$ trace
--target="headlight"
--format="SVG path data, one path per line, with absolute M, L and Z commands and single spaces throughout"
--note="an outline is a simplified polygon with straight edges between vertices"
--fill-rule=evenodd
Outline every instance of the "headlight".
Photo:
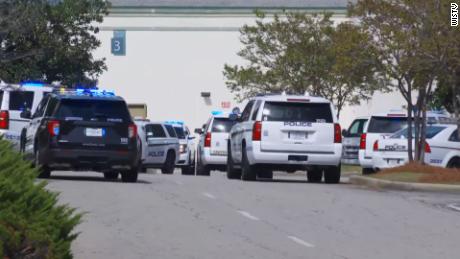
M 179 152 L 182 153 L 186 153 L 187 149 L 187 145 L 185 144 L 181 144 L 179 148 Z

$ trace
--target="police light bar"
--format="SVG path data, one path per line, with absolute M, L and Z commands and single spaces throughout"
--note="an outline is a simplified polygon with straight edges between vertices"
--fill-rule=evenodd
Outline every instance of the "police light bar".
M 221 115 L 225 114 L 221 111 L 212 111 L 211 114 L 214 116 Z
M 26 81 L 19 84 L 23 87 L 42 87 L 46 86 L 46 84 L 41 82 L 27 81 Z
M 173 124 L 180 125 L 184 125 L 184 122 L 183 121 L 173 120 L 169 120 L 164 122 L 167 124 Z

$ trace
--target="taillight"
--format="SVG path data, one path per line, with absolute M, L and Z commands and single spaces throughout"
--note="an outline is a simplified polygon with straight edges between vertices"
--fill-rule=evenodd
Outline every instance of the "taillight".
M 360 143 L 359 148 L 363 150 L 366 149 L 366 138 L 367 134 L 365 133 L 363 133 L 360 138 Z
M 373 151 L 378 151 L 379 149 L 378 140 L 376 140 L 373 145 Z
M 137 126 L 135 124 L 131 124 L 130 126 L 129 124 L 128 130 L 128 134 L 129 138 L 135 138 L 137 135 Z
M 0 111 L 0 129 L 9 129 L 9 112 L 7 111 Z
M 426 142 L 425 143 L 425 153 L 431 153 L 431 149 L 430 145 Z
M 211 147 L 211 136 L 212 136 L 210 132 L 206 133 L 204 144 L 204 147 Z
M 52 136 L 58 136 L 60 132 L 60 122 L 56 120 L 50 120 L 47 125 L 48 131 L 51 137 Z
M 335 125 L 334 123 L 334 143 L 342 143 L 342 136 L 340 124 L 336 123 Z
M 255 141 L 261 141 L 262 129 L 262 122 L 258 121 L 256 121 L 253 126 L 252 136 L 252 140 Z

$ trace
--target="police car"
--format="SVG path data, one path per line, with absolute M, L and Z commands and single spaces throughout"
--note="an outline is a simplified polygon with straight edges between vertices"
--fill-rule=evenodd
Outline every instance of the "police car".
M 44 96 L 53 91 L 53 87 L 48 86 L 44 84 L 31 82 L 16 85 L 0 82 L 0 136 L 7 140 L 11 141 L 15 149 L 19 150 L 19 146 L 22 129 L 29 123 L 30 119 L 21 118 L 20 114 L 24 111 L 29 113 L 33 113 Z
M 151 122 L 144 120 L 134 120 L 138 128 L 138 134 L 141 142 L 140 149 L 141 150 L 139 168 L 141 172 L 145 172 L 147 168 L 160 168 L 163 174 L 173 174 L 176 163 L 179 161 L 179 140 L 171 125 L 167 125 L 161 122 Z
M 352 122 L 347 130 L 344 129 L 342 132 L 343 138 L 343 147 L 342 160 L 342 164 L 355 165 L 359 165 L 359 154 L 360 138 L 362 134 L 369 119 L 369 117 L 362 116 L 357 118 Z
M 244 180 L 255 180 L 259 178 L 273 178 L 273 170 L 293 171 L 298 170 L 307 170 L 307 179 L 312 182 L 320 182 L 324 176 L 326 183 L 339 183 L 341 172 L 340 164 L 342 149 L 342 138 L 340 126 L 332 104 L 326 99 L 321 97 L 294 95 L 266 95 L 251 99 L 246 106 L 237 122 L 232 128 L 229 135 L 227 162 L 227 178 L 240 178 Z
M 407 112 L 400 110 L 390 110 L 389 112 L 376 114 L 371 116 L 364 130 L 364 134 L 361 134 L 359 150 L 359 162 L 362 168 L 362 174 L 369 174 L 375 172 L 373 165 L 373 146 L 376 140 L 382 137 L 387 137 L 407 126 Z M 427 112 L 427 123 L 436 123 L 441 122 L 444 120 L 449 120 L 450 116 L 446 114 L 437 112 Z
M 167 125 L 171 125 L 175 130 L 180 143 L 179 150 L 179 159 L 176 164 L 176 168 L 177 167 L 181 168 L 182 174 L 187 175 L 193 175 L 195 172 L 195 136 L 191 135 L 189 130 L 187 126 L 185 126 L 183 121 L 170 120 L 165 122 Z
M 196 175 L 210 175 L 210 170 L 215 170 L 226 171 L 227 157 L 227 143 L 229 135 L 228 133 L 236 121 L 229 118 L 229 114 L 218 111 L 213 111 L 212 115 L 202 129 L 195 129 L 195 133 L 200 134 L 200 137 L 197 149 L 197 164 Z
M 32 116 L 25 111 L 20 115 L 26 119 L 30 119 L 30 123 L 26 126 L 22 146 L 26 158 L 31 159 L 36 166 L 40 168 L 41 172 L 40 177 L 45 178 L 49 177 L 52 170 L 77 171 L 90 171 L 103 172 L 106 179 L 116 179 L 120 173 L 123 182 L 136 182 L 138 175 L 138 142 L 137 127 L 132 120 L 125 101 L 111 92 L 94 89 L 77 89 L 73 91 L 64 90 L 46 95 L 38 105 L 36 110 Z
M 457 125 L 436 124 L 426 126 L 426 143 L 424 149 L 424 162 L 428 165 L 451 168 L 460 168 L 460 139 L 458 136 L 458 130 Z M 380 138 L 373 143 L 373 168 L 376 170 L 400 166 L 408 162 L 408 153 L 407 142 L 408 131 L 406 127 L 387 138 Z

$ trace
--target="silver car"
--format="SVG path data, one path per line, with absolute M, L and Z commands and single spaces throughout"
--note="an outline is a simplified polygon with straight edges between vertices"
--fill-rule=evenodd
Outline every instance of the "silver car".
M 160 168 L 163 174 L 172 174 L 174 171 L 175 165 L 178 161 L 180 157 L 179 152 L 179 140 L 172 127 L 161 122 L 157 122 L 139 121 L 135 121 L 138 128 L 138 134 L 140 141 L 141 156 L 140 157 L 139 168 L 141 172 L 146 172 L 147 168 Z

